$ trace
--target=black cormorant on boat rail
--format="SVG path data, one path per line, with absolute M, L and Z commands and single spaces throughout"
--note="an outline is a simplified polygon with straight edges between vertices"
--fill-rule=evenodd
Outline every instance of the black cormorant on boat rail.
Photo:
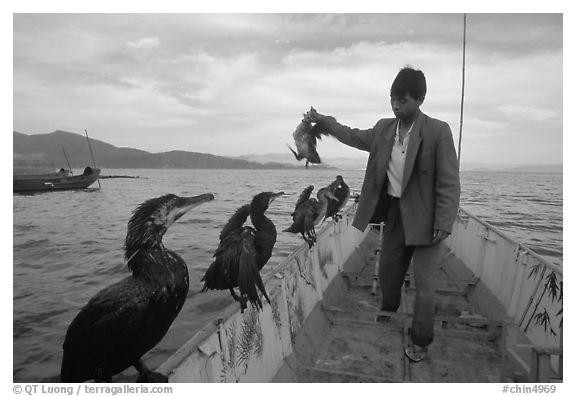
M 349 186 L 345 183 L 343 178 L 341 175 L 337 175 L 335 180 L 328 186 L 328 188 L 336 198 L 336 200 L 329 200 L 325 216 L 323 221 L 330 217 L 336 222 L 338 221 L 341 216 L 337 213 L 344 208 L 350 197 L 350 190 Z
M 202 291 L 211 290 L 229 290 L 234 300 L 239 301 L 242 313 L 247 307 L 247 299 L 257 309 L 262 309 L 262 302 L 258 294 L 258 288 L 269 304 L 270 302 L 259 272 L 269 259 L 276 241 L 277 231 L 272 221 L 264 215 L 272 201 L 285 193 L 262 192 L 253 197 L 251 203 L 240 207 L 231 217 L 220 233 L 220 243 L 214 255 L 215 259 L 208 269 L 202 279 L 204 286 Z M 244 225 L 249 215 L 254 227 Z M 240 296 L 236 294 L 234 287 L 239 288 Z
M 188 270 L 185 262 L 178 254 L 165 248 L 162 242 L 163 235 L 172 224 L 192 208 L 215 198 L 211 193 L 188 198 L 169 194 L 143 202 L 134 212 L 129 221 L 125 243 L 125 257 L 132 275 L 100 291 L 82 309 L 69 326 L 63 346 L 63 356 L 60 379 L 64 382 L 82 382 L 90 380 L 111 382 L 113 376 L 133 365 L 139 372 L 138 382 L 167 382 L 167 378 L 148 369 L 140 358 L 158 343 L 164 336 L 184 304 L 189 288 Z
M 311 185 L 303 190 L 295 206 L 295 210 L 292 214 L 293 224 L 282 232 L 300 233 L 311 248 L 316 240 L 315 226 L 325 217 L 328 204 L 328 200 L 332 200 L 337 201 L 337 199 L 327 186 L 322 188 L 317 192 L 317 198 L 309 198 L 315 186 Z

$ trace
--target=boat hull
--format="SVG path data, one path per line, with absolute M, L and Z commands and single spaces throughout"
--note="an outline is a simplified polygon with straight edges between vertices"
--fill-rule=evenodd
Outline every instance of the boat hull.
M 101 170 L 97 168 L 90 168 L 89 172 L 85 171 L 82 175 L 70 176 L 61 173 L 57 173 L 42 175 L 14 175 L 13 180 L 13 193 L 30 193 L 82 189 L 87 188 L 98 180 Z

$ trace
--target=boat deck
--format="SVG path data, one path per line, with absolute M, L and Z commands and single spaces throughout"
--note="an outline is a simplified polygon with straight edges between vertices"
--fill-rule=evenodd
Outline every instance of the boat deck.
M 436 303 L 437 309 L 434 342 L 430 345 L 427 359 L 417 363 L 410 362 L 403 353 L 408 338 L 415 292 L 408 273 L 403 293 L 401 310 L 395 313 L 380 310 L 381 298 L 379 289 L 373 293 L 372 287 L 375 258 L 373 256 L 359 273 L 341 273 L 345 291 L 335 305 L 323 305 L 321 309 L 328 325 L 316 321 L 317 334 L 314 352 L 296 353 L 286 360 L 298 382 L 500 382 L 501 355 L 499 345 L 501 327 L 499 323 L 490 321 L 477 313 L 472 305 L 467 301 L 466 296 L 476 285 L 471 274 L 460 273 L 457 280 L 450 271 L 443 270 Z M 448 255 L 445 261 L 458 260 L 454 255 Z M 309 329 L 305 332 L 311 337 L 315 330 Z M 282 381 L 287 379 L 280 377 L 276 379 Z

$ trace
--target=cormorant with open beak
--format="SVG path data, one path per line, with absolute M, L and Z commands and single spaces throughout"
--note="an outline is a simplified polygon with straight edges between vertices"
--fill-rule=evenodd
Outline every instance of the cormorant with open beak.
M 337 199 L 327 186 L 318 190 L 317 199 L 310 197 L 315 186 L 310 185 L 302 192 L 296 204 L 294 212 L 292 213 L 293 223 L 289 228 L 282 230 L 285 232 L 300 233 L 311 249 L 316 241 L 315 227 L 325 216 L 328 205 L 328 201 L 332 200 L 336 201 Z
M 270 258 L 276 241 L 277 232 L 273 222 L 264 215 L 270 204 L 278 197 L 285 193 L 262 192 L 253 197 L 251 203 L 240 207 L 232 216 L 224 227 L 220 234 L 220 243 L 214 255 L 215 259 L 206 272 L 202 280 L 204 284 L 202 291 L 209 290 L 223 290 L 228 289 L 235 300 L 239 301 L 242 313 L 246 308 L 248 299 L 256 309 L 261 309 L 263 305 L 258 293 L 259 289 L 269 304 L 270 302 L 260 275 L 260 271 Z M 249 215 L 253 226 L 244 225 Z M 234 291 L 237 286 L 239 290 L 240 296 Z
M 133 213 L 129 221 L 125 243 L 125 257 L 132 275 L 103 289 L 91 299 L 70 324 L 63 346 L 63 356 L 60 379 L 64 382 L 82 382 L 90 380 L 111 382 L 113 376 L 133 365 L 139 372 L 138 382 L 167 382 L 167 378 L 148 369 L 141 360 L 142 356 L 160 342 L 177 316 L 186 299 L 189 287 L 188 269 L 185 262 L 178 254 L 165 248 L 162 242 L 163 235 L 172 224 L 192 208 L 215 198 L 211 193 L 188 198 L 169 194 L 143 202 Z

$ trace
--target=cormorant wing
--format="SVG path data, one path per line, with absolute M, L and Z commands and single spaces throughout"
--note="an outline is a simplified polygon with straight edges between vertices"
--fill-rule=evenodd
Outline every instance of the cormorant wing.
M 320 214 L 319 206 L 317 201 L 314 199 L 309 201 L 306 210 L 304 220 L 304 229 L 307 231 L 311 230 L 314 228 L 316 220 Z
M 329 217 L 333 217 L 337 212 L 337 203 L 333 203 L 329 201 L 327 207 L 326 211 L 321 222 L 323 224 Z
M 322 222 L 324 222 L 328 217 L 332 217 L 338 212 L 339 208 L 340 201 L 336 201 L 329 199 L 328 198 L 327 203 L 326 211 Z M 337 191 L 338 189 L 337 184 L 335 187 L 331 187 L 335 184 L 333 183 L 328 187 L 333 194 L 337 196 Z
M 350 192 L 348 191 L 344 197 L 339 203 L 339 210 L 343 209 L 347 203 L 350 197 Z
M 262 309 L 262 303 L 258 294 L 258 289 L 260 290 L 268 302 L 270 304 L 270 300 L 266 292 L 257 264 L 256 258 L 255 239 L 254 230 L 249 228 L 245 228 L 241 235 L 242 243 L 242 247 L 239 260 L 238 285 L 241 295 L 246 295 L 249 301 L 258 309 Z
M 102 367 L 118 372 L 131 365 L 158 342 L 164 334 L 152 335 L 147 335 L 156 324 L 150 322 L 158 314 L 149 310 L 154 306 L 153 298 L 155 294 L 150 292 L 150 286 L 132 277 L 129 277 L 98 292 L 80 312 L 69 326 L 63 346 L 64 352 L 64 358 L 62 366 L 62 376 L 78 383 L 93 378 L 95 368 Z M 116 366 L 116 371 L 111 367 Z
M 221 241 L 227 237 L 233 230 L 238 229 L 242 227 L 246 221 L 248 216 L 249 216 L 251 204 L 246 204 L 237 209 L 237 210 L 230 218 L 222 230 L 219 237 Z
M 236 285 L 238 270 L 238 264 L 241 253 L 242 245 L 241 237 L 244 227 L 238 228 L 231 228 L 227 235 L 221 240 L 219 245 L 214 254 L 215 260 L 209 267 L 202 279 L 205 283 L 204 290 L 209 289 L 218 289 L 216 290 L 228 289 Z
M 340 184 L 340 189 L 346 194 L 349 196 L 350 192 L 350 189 L 348 185 L 343 181 Z
M 311 185 L 309 186 L 303 190 L 295 206 L 295 207 L 297 210 L 299 206 L 310 199 L 311 194 L 315 186 Z
M 339 203 L 339 210 L 343 208 L 346 204 L 348 201 L 350 197 L 350 189 L 348 185 L 343 181 L 342 181 L 338 190 L 336 195 L 338 199 Z

